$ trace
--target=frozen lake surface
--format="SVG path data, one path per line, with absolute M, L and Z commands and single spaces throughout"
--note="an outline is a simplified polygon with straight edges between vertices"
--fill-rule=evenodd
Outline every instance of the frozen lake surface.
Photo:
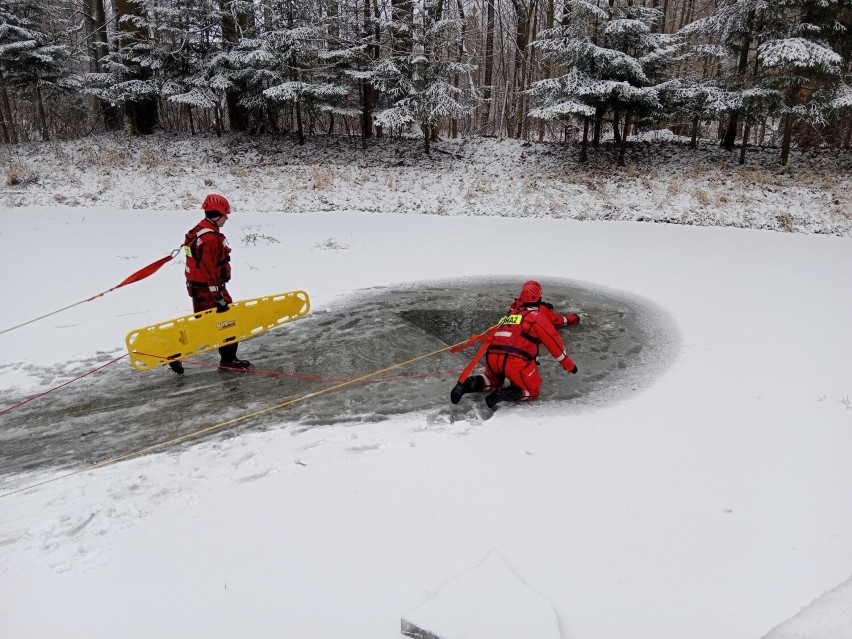
M 342 380 L 357 378 L 459 342 L 484 331 L 505 314 L 523 282 L 513 279 L 482 278 L 420 283 L 358 291 L 333 306 L 242 344 L 239 355 L 252 361 L 259 371 L 251 374 L 218 372 L 216 351 L 188 360 L 185 377 L 176 377 L 165 368 L 138 373 L 122 361 L 76 383 L 19 408 L 0 418 L 0 472 L 4 475 L 50 467 L 66 469 L 98 463 L 340 384 Z M 580 369 L 578 375 L 566 375 L 545 350 L 539 356 L 544 384 L 537 402 L 567 415 L 583 406 L 613 402 L 653 382 L 673 359 L 679 339 L 667 314 L 649 302 L 612 291 L 591 289 L 570 281 L 542 280 L 545 297 L 559 312 L 580 312 L 582 323 L 560 330 L 568 350 Z M 355 383 L 259 415 L 206 436 L 233 436 L 241 428 L 267 429 L 289 427 L 293 433 L 327 425 L 382 421 L 398 414 L 421 412 L 426 423 L 450 423 L 460 420 L 485 420 L 492 414 L 479 394 L 467 395 L 457 407 L 449 404 L 449 390 L 461 370 L 477 350 L 474 346 L 456 355 L 446 351 L 377 376 L 374 380 Z M 56 385 L 114 358 L 111 353 L 80 363 L 71 376 L 67 365 L 37 372 L 49 385 Z M 524 406 L 501 406 L 500 410 L 525 410 Z M 7 406 L 26 398 L 8 398 Z

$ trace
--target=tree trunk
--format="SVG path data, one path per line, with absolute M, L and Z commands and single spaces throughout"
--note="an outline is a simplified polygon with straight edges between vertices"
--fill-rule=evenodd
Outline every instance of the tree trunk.
M 555 11 L 554 0 L 547 0 L 545 16 L 545 29 L 552 29 L 555 23 Z M 540 118 L 538 128 L 538 140 L 540 143 L 544 141 L 545 137 L 545 123 L 543 119 Z M 544 67 L 543 73 L 545 78 L 550 78 L 553 72 L 549 61 L 546 61 Z
M 371 86 L 367 81 L 361 80 L 359 84 L 361 95 L 361 125 L 362 149 L 366 151 L 367 145 L 367 140 L 372 137 L 373 132 L 372 119 L 372 108 L 370 103 L 369 94 Z
M 498 139 L 502 140 L 504 131 L 508 129 L 507 122 L 507 114 L 506 116 L 508 98 L 509 92 L 509 82 L 507 79 L 505 86 L 505 91 L 503 99 L 502 109 L 502 113 L 499 121 L 498 130 Z
M 482 88 L 483 102 L 483 106 L 480 112 L 479 129 L 481 134 L 487 134 L 493 91 L 492 83 L 493 77 L 494 38 L 495 28 L 495 13 L 494 2 L 497 0 L 486 0 L 486 36 L 484 56 L 484 72 Z
M 90 35 L 89 42 L 89 47 L 91 59 L 91 71 L 98 73 L 102 71 L 101 61 L 109 52 L 109 45 L 106 24 L 106 14 L 103 0 L 86 0 L 86 10 L 87 14 L 86 27 Z M 122 117 L 120 110 L 115 106 L 106 101 L 96 99 L 95 103 L 103 119 L 105 128 L 110 131 L 120 130 Z
M 4 139 L 11 144 L 17 144 L 19 140 L 14 122 L 13 115 L 7 89 L 4 83 L 2 72 L 0 72 L 0 117 L 2 117 L 3 125 Z
M 43 140 L 48 142 L 49 138 L 49 132 L 46 115 L 44 107 L 43 98 L 40 86 L 36 82 L 35 90 L 38 108 L 40 132 Z
M 121 20 L 122 17 L 146 19 L 145 7 L 131 0 L 115 0 L 115 6 L 121 45 L 127 45 L 137 42 L 146 42 L 148 34 L 145 28 L 137 25 L 131 20 Z M 125 114 L 128 118 L 132 132 L 136 134 L 148 134 L 152 133 L 157 121 L 157 102 L 154 96 L 149 95 L 125 104 Z M 150 78 L 150 71 L 137 65 L 133 70 L 134 79 L 145 81 Z
M 6 121 L 5 110 L 0 103 L 0 134 L 2 134 L 2 142 L 7 144 L 11 144 L 11 140 L 7 126 Z
M 221 138 L 222 132 L 222 119 L 221 106 L 217 103 L 214 108 L 215 130 L 217 137 Z
M 373 137 L 373 112 L 377 93 L 374 87 L 367 80 L 360 80 L 361 92 L 361 119 L 362 149 L 366 151 L 368 139 Z M 379 23 L 376 21 L 373 32 L 373 41 L 368 47 L 368 52 L 372 61 L 378 60 L 379 52 L 378 44 L 381 34 Z M 370 4 L 369 0 L 365 0 L 363 10 L 363 35 L 365 39 L 370 35 L 369 26 L 371 18 Z M 380 132 L 377 131 L 377 137 L 381 137 Z M 378 12 L 378 7 L 374 6 L 375 11 Z
M 621 144 L 622 138 L 619 128 L 619 123 L 621 114 L 619 109 L 617 108 L 613 110 L 613 138 L 615 144 Z M 627 133 L 625 129 L 625 138 Z M 626 129 L 626 123 L 625 126 Z
M 852 144 L 852 116 L 850 116 L 849 121 L 849 125 L 843 146 L 844 148 L 848 150 Z
M 244 12 L 237 13 L 233 12 L 233 3 L 228 0 L 219 0 L 219 5 L 222 12 L 221 26 L 222 39 L 225 51 L 230 52 L 240 41 L 254 30 L 253 18 L 252 14 Z M 228 126 L 231 131 L 243 132 L 248 131 L 252 120 L 252 110 L 240 104 L 240 99 L 247 86 L 239 81 L 236 86 L 225 91 L 225 98 L 228 114 Z M 262 119 L 262 114 L 255 113 L 256 120 Z
M 583 136 L 581 146 L 580 162 L 587 162 L 588 136 L 589 138 L 590 117 L 583 117 L 584 121 Z
M 632 117 L 632 113 L 628 110 L 625 116 L 623 135 L 621 139 L 618 161 L 618 166 L 625 166 L 625 160 L 624 162 L 628 133 L 630 128 Z
M 746 17 L 746 31 L 742 39 L 739 50 L 739 57 L 737 71 L 739 88 L 743 90 L 743 86 L 748 67 L 748 57 L 752 42 L 751 33 L 755 17 L 755 11 L 751 10 Z M 721 144 L 722 147 L 730 151 L 734 148 L 737 132 L 738 121 L 740 114 L 738 109 L 731 112 L 727 130 Z
M 463 25 L 457 45 L 457 62 L 461 63 L 464 58 L 464 35 L 465 31 Z M 456 139 L 458 136 L 458 123 L 456 118 L 452 118 L 450 122 L 450 134 L 451 138 Z M 459 13 L 458 18 L 464 26 L 466 21 L 464 10 L 461 0 L 457 0 L 457 4 L 458 12 Z M 457 73 L 453 75 L 453 87 L 458 88 L 460 79 Z
M 682 6 L 681 17 L 680 23 L 678 27 L 678 31 L 691 22 L 693 13 L 694 4 L 694 0 L 686 0 Z
M 522 132 L 524 116 L 524 91 L 526 55 L 529 21 L 529 10 L 522 0 L 511 0 L 514 8 L 516 17 L 515 51 L 512 86 L 517 98 L 515 109 L 518 120 L 515 127 L 516 131 L 516 137 L 520 138 Z
M 413 20 L 413 5 L 412 0 L 391 0 L 391 13 L 393 21 L 411 25 Z M 413 39 L 410 31 L 393 34 L 393 44 L 392 51 L 394 56 L 406 56 L 412 54 L 413 44 Z
M 519 89 L 519 105 L 518 112 L 519 120 L 517 130 L 517 137 L 520 139 L 529 139 L 529 119 L 527 115 L 527 100 L 526 91 L 531 83 L 531 79 L 535 62 L 535 50 L 529 50 L 529 43 L 530 39 L 538 30 L 538 13 L 537 11 L 532 14 L 532 24 L 527 23 L 524 38 L 524 54 L 521 78 L 521 83 Z M 536 1 L 531 2 L 531 10 L 535 12 Z
M 603 117 L 605 112 L 605 107 L 599 105 L 596 107 L 596 111 L 594 123 L 593 138 L 592 145 L 597 148 L 600 144 L 600 140 L 603 121 Z
M 784 118 L 784 126 L 781 151 L 781 165 L 786 166 L 788 162 L 791 142 L 792 129 L 793 119 L 793 115 L 786 115 Z
M 106 14 L 103 0 L 91 0 L 93 23 L 93 34 L 94 46 L 96 54 L 95 64 L 97 69 L 101 69 L 100 60 L 108 54 L 109 50 L 109 42 L 106 24 Z
M 729 151 L 733 151 L 737 134 L 739 110 L 735 109 L 730 112 L 728 121 L 724 136 L 719 146 Z
M 750 126 L 747 122 L 744 126 L 743 134 L 742 143 L 739 160 L 739 164 L 742 165 L 744 164 L 746 155 L 746 151 L 750 134 Z
M 298 143 L 300 146 L 305 144 L 305 139 L 304 135 L 302 117 L 300 104 L 300 100 L 296 98 L 295 105 L 296 123 L 297 131 L 297 135 Z
M 692 121 L 691 136 L 690 148 L 694 149 L 697 148 L 697 143 L 699 124 L 699 117 L 694 117 Z

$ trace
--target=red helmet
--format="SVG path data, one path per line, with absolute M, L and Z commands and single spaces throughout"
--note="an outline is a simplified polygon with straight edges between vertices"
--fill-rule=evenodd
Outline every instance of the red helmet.
M 230 214 L 230 206 L 228 200 L 224 197 L 218 194 L 208 194 L 205 198 L 202 204 L 202 208 L 205 213 L 212 212 L 217 212 L 226 216 Z
M 536 281 L 531 280 L 524 283 L 517 301 L 522 304 L 539 302 L 542 297 L 542 286 Z

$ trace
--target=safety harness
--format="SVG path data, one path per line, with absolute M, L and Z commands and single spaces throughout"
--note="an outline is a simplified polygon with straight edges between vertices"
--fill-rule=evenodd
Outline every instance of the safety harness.
M 515 312 L 505 316 L 499 321 L 493 337 L 499 343 L 492 342 L 489 350 L 501 352 L 521 357 L 529 361 L 534 360 L 538 354 L 540 340 L 529 333 L 529 329 L 532 323 L 528 317 L 534 310 L 523 306 Z
M 199 246 L 198 238 L 209 233 L 224 237 L 218 230 L 204 226 L 205 220 L 186 233 L 183 247 L 186 258 L 186 285 L 190 288 L 196 288 L 207 289 L 212 292 L 218 292 L 219 286 L 212 283 L 218 281 L 224 282 L 226 278 L 226 268 L 230 260 L 229 250 L 223 251 L 215 266 L 220 277 L 216 278 L 202 263 L 203 246 Z M 203 276 L 206 281 L 199 281 Z

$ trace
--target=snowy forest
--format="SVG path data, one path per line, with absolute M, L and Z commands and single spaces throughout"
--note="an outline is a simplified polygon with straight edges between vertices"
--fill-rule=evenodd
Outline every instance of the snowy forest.
M 4 143 L 81 138 L 106 131 L 207 133 L 290 134 L 300 145 L 311 135 L 358 136 L 365 148 L 372 137 L 417 133 L 426 149 L 438 137 L 485 136 L 577 144 L 581 161 L 604 138 L 621 147 L 638 131 L 665 127 L 693 141 L 709 137 L 728 150 L 756 145 L 778 147 L 779 163 L 787 164 L 791 146 L 849 148 L 852 141 L 852 0 L 3 0 L 0 12 L 0 138 Z

